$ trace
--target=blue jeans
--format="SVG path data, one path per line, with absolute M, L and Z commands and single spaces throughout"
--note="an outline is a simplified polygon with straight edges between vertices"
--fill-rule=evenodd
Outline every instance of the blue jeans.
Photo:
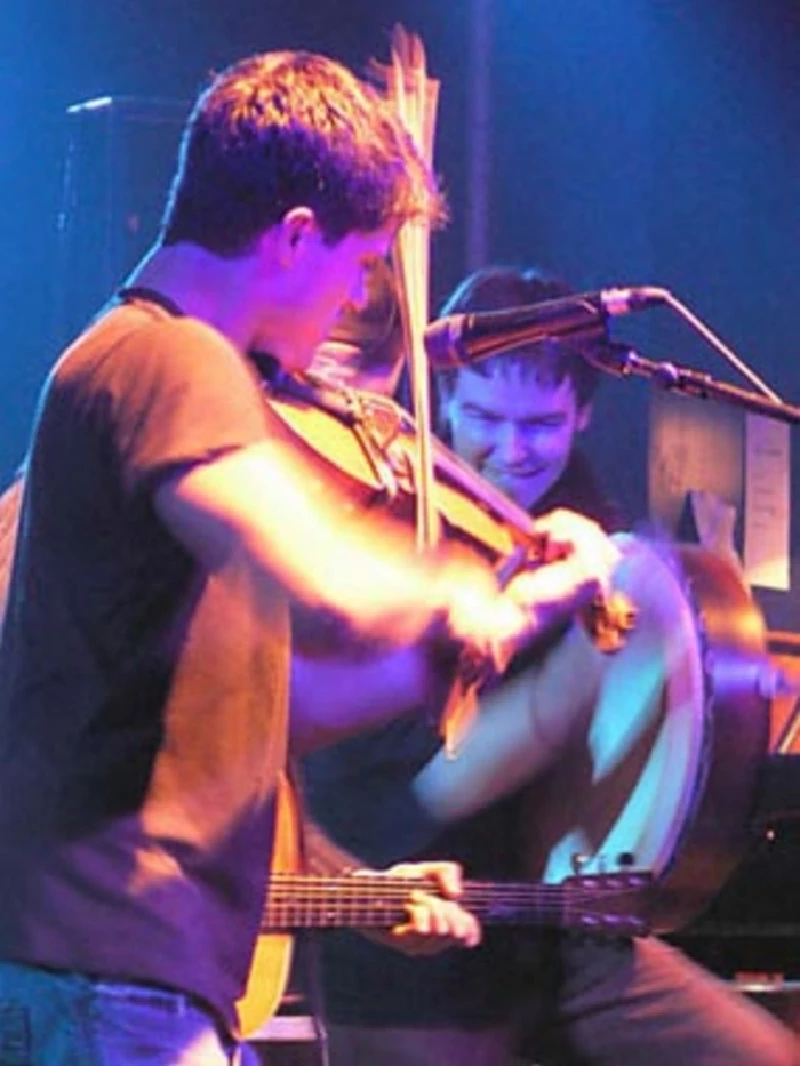
M 75 973 L 56 973 L 34 967 L 0 962 L 0 1065 L 5 1066 L 246 1066 L 250 1050 L 239 1046 L 224 1034 L 212 1014 L 186 995 L 164 989 L 92 978 Z

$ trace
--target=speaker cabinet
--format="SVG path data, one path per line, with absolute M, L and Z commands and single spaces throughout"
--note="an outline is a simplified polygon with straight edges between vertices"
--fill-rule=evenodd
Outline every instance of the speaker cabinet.
M 106 96 L 73 105 L 66 111 L 67 131 L 61 202 L 57 221 L 58 257 L 56 276 L 54 342 L 60 349 L 77 334 L 104 303 L 152 243 L 158 231 L 189 105 L 177 100 Z

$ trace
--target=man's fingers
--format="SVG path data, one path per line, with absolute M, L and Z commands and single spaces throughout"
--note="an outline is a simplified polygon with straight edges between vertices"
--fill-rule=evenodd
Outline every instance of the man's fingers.
M 419 945 L 415 945 L 421 951 L 438 951 L 448 944 L 475 947 L 480 941 L 481 933 L 479 923 L 475 917 L 452 900 L 442 899 L 420 889 L 413 892 L 407 907 L 409 920 L 394 929 L 395 934 L 408 939 L 416 936 L 421 938 Z
M 413 879 L 419 882 L 419 887 L 411 887 L 406 907 L 408 920 L 397 925 L 391 931 L 392 938 L 408 954 L 431 954 L 452 946 L 473 947 L 480 943 L 481 931 L 479 921 L 456 901 L 463 891 L 462 871 L 458 863 L 443 861 L 398 864 L 386 872 L 391 876 Z
M 387 873 L 391 876 L 413 878 L 425 882 L 434 887 L 437 893 L 451 899 L 455 899 L 461 895 L 463 888 L 462 870 L 458 863 L 450 861 L 427 861 L 423 862 L 403 863 L 394 865 Z

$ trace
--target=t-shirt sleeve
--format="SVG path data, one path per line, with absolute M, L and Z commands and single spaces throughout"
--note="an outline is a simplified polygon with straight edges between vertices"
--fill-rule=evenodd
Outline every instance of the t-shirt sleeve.
M 174 469 L 207 461 L 221 454 L 259 442 L 269 435 L 271 417 L 260 395 L 256 378 L 238 351 L 219 333 L 195 319 L 181 318 L 149 323 L 132 332 L 110 350 L 100 369 L 102 384 L 93 394 L 109 401 L 111 408 L 110 428 L 122 467 L 123 480 L 129 490 L 149 486 Z

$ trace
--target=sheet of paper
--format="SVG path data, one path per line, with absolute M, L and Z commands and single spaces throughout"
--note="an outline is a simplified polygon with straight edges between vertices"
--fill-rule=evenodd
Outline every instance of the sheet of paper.
M 693 398 L 657 392 L 651 397 L 649 464 L 649 502 L 651 517 L 672 535 L 686 536 L 680 527 L 685 514 L 687 495 L 693 492 L 711 493 L 718 499 L 742 513 L 744 489 L 743 481 L 744 427 L 742 412 L 720 405 L 715 405 Z
M 741 564 L 736 551 L 734 540 L 737 513 L 736 507 L 723 500 L 714 493 L 707 490 L 693 490 L 688 493 L 700 544 L 706 548 L 730 559 L 741 569 Z
M 745 474 L 744 567 L 746 576 L 751 585 L 786 591 L 790 586 L 790 426 L 758 415 L 747 414 L 745 428 Z

